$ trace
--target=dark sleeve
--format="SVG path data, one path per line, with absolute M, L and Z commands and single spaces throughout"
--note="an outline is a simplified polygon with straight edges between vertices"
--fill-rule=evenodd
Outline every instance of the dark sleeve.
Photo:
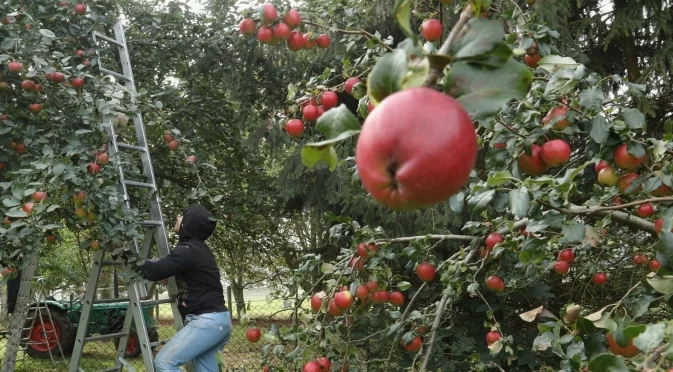
M 142 276 L 151 281 L 156 281 L 164 279 L 177 275 L 183 272 L 191 266 L 193 262 L 193 255 L 189 246 L 179 245 L 167 256 L 159 260 L 153 261 L 145 260 L 142 267 Z
M 21 271 L 19 271 L 14 278 L 10 278 L 7 282 L 7 299 L 8 313 L 12 314 L 14 312 L 19 292 L 20 285 L 21 281 Z

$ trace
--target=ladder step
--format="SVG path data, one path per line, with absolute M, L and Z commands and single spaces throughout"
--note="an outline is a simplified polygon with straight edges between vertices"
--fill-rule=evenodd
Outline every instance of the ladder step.
M 97 371 L 95 372 L 119 372 L 120 370 L 120 368 L 118 367 L 113 367 L 109 368 Z
M 144 306 L 151 306 L 163 304 L 175 303 L 177 299 L 168 298 L 167 299 L 151 300 L 141 301 L 143 307 Z
M 118 338 L 125 336 L 129 336 L 128 335 L 127 333 L 120 332 L 118 333 L 114 333 L 99 335 L 87 337 L 83 341 L 88 342 L 103 341 Z
M 107 69 L 101 67 L 99 68 L 102 73 L 112 76 L 120 80 L 121 80 L 129 82 L 131 81 L 131 79 L 124 75 Z
M 104 299 L 100 299 L 94 300 L 94 303 L 97 304 L 106 304 L 124 302 L 129 303 L 129 298 L 127 297 L 125 298 L 116 298 Z
M 139 223 L 139 225 L 144 226 L 153 226 L 151 227 L 158 226 L 162 226 L 162 221 L 144 220 Z
M 101 34 L 97 32 L 95 32 L 93 33 L 95 37 L 100 38 L 104 40 L 121 48 L 125 48 L 125 46 L 121 43 L 116 40 L 109 37 Z
M 148 150 L 144 147 L 123 143 L 119 143 L 116 145 L 120 148 L 126 149 L 139 151 L 141 152 L 145 152 Z
M 129 186 L 132 186 L 146 188 L 154 189 L 155 187 L 153 184 L 141 182 L 126 180 L 124 180 L 124 183 Z

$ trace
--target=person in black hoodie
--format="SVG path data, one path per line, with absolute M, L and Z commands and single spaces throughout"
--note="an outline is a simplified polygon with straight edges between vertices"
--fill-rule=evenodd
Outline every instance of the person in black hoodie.
M 179 243 L 168 256 L 158 260 L 146 260 L 141 267 L 142 276 L 151 281 L 158 281 L 176 276 L 186 283 L 188 296 L 185 300 L 186 308 L 185 326 L 160 350 L 155 359 L 155 368 L 157 372 L 181 372 L 180 367 L 190 361 L 194 361 L 195 372 L 217 372 L 219 368 L 216 359 L 216 353 L 227 344 L 231 336 L 232 325 L 230 315 L 226 307 L 220 273 L 213 254 L 205 242 L 214 232 L 216 224 L 211 213 L 200 205 L 192 205 L 177 219 L 175 229 L 179 236 Z

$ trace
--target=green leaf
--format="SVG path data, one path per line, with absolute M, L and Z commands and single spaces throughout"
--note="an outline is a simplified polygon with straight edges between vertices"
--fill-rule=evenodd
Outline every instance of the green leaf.
M 404 323 L 398 322 L 397 322 L 390 326 L 390 327 L 387 333 L 387 336 L 385 337 L 389 337 L 398 332 L 401 328 L 403 324 Z
M 418 58 L 414 61 L 408 63 L 408 73 L 404 78 L 402 82 L 402 88 L 405 89 L 424 86 L 430 71 L 430 62 L 428 58 Z
M 565 243 L 580 243 L 584 240 L 585 232 L 586 227 L 584 223 L 574 223 L 572 224 L 563 225 L 562 230 L 563 235 L 562 242 Z
M 396 284 L 398 285 L 396 285 L 399 290 L 404 291 L 408 290 L 411 286 L 411 285 L 409 282 L 405 281 L 401 281 Z
M 42 36 L 49 38 L 55 38 L 56 36 L 53 32 L 47 29 L 40 29 L 39 32 Z
M 468 197 L 467 204 L 469 209 L 474 213 L 478 213 L 486 209 L 488 205 L 492 200 L 495 195 L 495 190 L 487 190 Z
M 411 13 L 411 9 L 413 2 L 410 0 L 397 0 L 395 4 L 393 12 L 395 16 L 395 19 L 400 28 L 404 33 L 407 37 L 411 37 L 415 38 L 416 36 L 415 32 L 412 30 L 410 20 Z
M 468 30 L 452 50 L 453 61 L 458 62 L 462 61 L 476 63 L 483 63 L 495 67 L 503 65 L 512 55 L 512 49 L 504 42 L 505 34 L 502 23 L 498 21 L 479 18 L 473 18 L 467 23 Z
M 594 117 L 591 124 L 590 135 L 593 141 L 599 144 L 605 144 L 609 136 L 610 130 L 609 132 L 609 127 L 606 120 L 604 116 L 600 115 Z
M 645 127 L 646 122 L 645 115 L 637 109 L 627 108 L 622 108 L 622 116 L 625 122 L 630 129 L 641 129 Z
M 597 357 L 590 361 L 589 366 L 589 370 L 593 372 L 629 372 L 629 370 L 625 363 L 623 358 L 620 355 L 619 357 L 612 354 L 606 354 L 597 355 Z
M 538 264 L 542 262 L 545 258 L 545 252 L 544 248 L 545 242 L 539 239 L 528 239 L 524 245 L 519 255 L 519 259 L 521 263 L 525 265 L 532 264 Z
M 450 207 L 453 212 L 457 213 L 461 213 L 463 210 L 464 206 L 464 202 L 465 196 L 463 192 L 460 192 L 450 197 L 449 202 Z
M 538 63 L 539 68 L 552 72 L 557 69 L 562 69 L 567 67 L 578 66 L 579 64 L 573 59 L 569 57 L 563 57 L 555 55 L 549 55 L 542 58 Z
M 600 109 L 601 107 L 604 96 L 602 90 L 599 88 L 593 87 L 595 88 L 590 88 L 585 90 L 580 93 L 580 106 L 586 109 Z
M 447 75 L 444 88 L 445 92 L 458 99 L 475 121 L 495 115 L 509 101 L 516 98 L 524 98 L 531 87 L 532 79 L 532 72 L 524 65 L 511 58 L 505 65 L 497 69 L 476 66 L 465 63 L 454 63 L 451 70 Z
M 551 347 L 553 341 L 555 341 L 559 338 L 553 333 L 551 332 L 545 332 L 534 339 L 533 345 L 533 349 L 539 351 L 543 351 Z
M 336 267 L 334 265 L 327 263 L 323 263 L 321 266 L 320 270 L 323 274 L 327 274 L 332 273 L 336 270 Z
M 665 295 L 669 295 L 673 294 L 673 276 L 668 275 L 662 277 L 656 276 L 646 279 L 649 285 L 653 287 L 656 291 Z
M 659 234 L 659 239 L 660 243 L 657 248 L 656 258 L 660 262 L 663 267 L 669 267 L 673 265 L 673 233 L 665 230 Z
M 530 205 L 530 198 L 527 187 L 522 187 L 519 189 L 514 189 L 509 192 L 509 198 L 511 211 L 515 217 L 520 218 L 527 216 Z
M 497 172 L 497 173 L 489 177 L 487 181 L 487 185 L 490 187 L 495 187 L 503 185 L 513 180 L 514 179 L 510 171 L 509 170 L 505 170 L 503 171 Z
M 313 146 L 307 145 L 301 150 L 302 161 L 305 166 L 311 169 L 320 162 L 325 162 L 328 166 L 330 171 L 335 171 L 338 161 L 338 157 L 336 152 L 332 145 L 328 145 L 318 146 Z
M 12 207 L 17 206 L 21 204 L 21 201 L 15 198 L 12 198 L 11 197 L 3 199 L 3 204 L 7 207 Z
M 317 129 L 329 139 L 333 139 L 339 137 L 342 133 L 353 130 L 359 130 L 361 126 L 357 117 L 347 108 L 345 104 L 341 104 L 340 106 L 329 110 L 319 117 L 316 126 Z
M 638 318 L 644 315 L 648 312 L 649 306 L 657 299 L 653 296 L 649 295 L 642 295 L 637 297 L 633 303 L 632 310 L 632 314 L 634 319 Z
M 11 210 L 5 213 L 6 216 L 14 218 L 18 218 L 27 217 L 28 215 L 21 209 L 17 209 L 15 210 Z
M 65 170 L 66 164 L 63 160 L 60 160 L 56 162 L 52 169 L 53 174 L 57 176 L 61 175 L 64 171 Z
M 367 86 L 363 83 L 359 82 L 353 86 L 351 94 L 353 97 L 359 100 L 367 96 Z
M 651 352 L 656 348 L 663 342 L 664 338 L 666 325 L 663 323 L 656 324 L 651 324 L 647 325 L 646 330 L 633 339 L 634 345 L 640 350 L 644 352 Z
M 367 82 L 370 99 L 377 105 L 386 97 L 402 89 L 402 82 L 408 72 L 407 61 L 407 55 L 405 51 L 397 49 L 392 52 L 387 54 L 378 61 L 369 75 Z
M 584 339 L 584 345 L 586 356 L 589 358 L 591 358 L 607 351 L 607 347 L 606 344 L 605 339 L 602 334 L 598 333 L 594 333 Z

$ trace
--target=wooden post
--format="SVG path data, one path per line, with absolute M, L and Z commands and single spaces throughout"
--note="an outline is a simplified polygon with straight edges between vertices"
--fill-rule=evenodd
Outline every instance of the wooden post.
M 232 303 L 232 294 L 231 287 L 229 286 L 227 286 L 227 303 L 229 307 L 231 317 L 232 317 L 233 320 L 233 311 L 234 307 Z

